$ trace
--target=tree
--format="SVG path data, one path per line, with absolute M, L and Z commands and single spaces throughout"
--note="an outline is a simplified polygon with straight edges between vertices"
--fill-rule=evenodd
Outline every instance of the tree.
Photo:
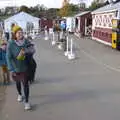
M 22 11 L 28 13 L 30 13 L 30 9 L 26 6 L 24 6 L 24 5 L 20 7 L 20 13 Z
M 67 4 L 61 8 L 59 14 L 59 15 L 63 17 L 68 16 L 69 4 Z
M 63 0 L 62 7 L 66 6 L 69 2 L 71 0 Z
M 51 8 L 46 11 L 46 15 L 48 19 L 56 19 L 57 18 L 59 9 L 53 8 Z
M 37 11 L 43 11 L 47 10 L 47 7 L 42 4 L 40 4 L 42 5 L 38 4 L 33 8 Z
M 61 17 L 71 16 L 77 13 L 78 11 L 79 13 L 79 6 L 78 5 L 70 4 L 69 3 L 67 4 L 60 9 L 59 14 Z
M 85 2 L 81 2 L 79 5 L 80 9 L 80 11 L 84 11 L 86 8 L 86 3 Z
M 31 14 L 37 17 L 44 17 L 46 15 L 47 7 L 46 8 L 43 4 L 41 5 L 39 4 L 37 5 L 31 9 Z
M 59 14 L 61 17 L 64 17 L 68 15 L 69 4 L 69 0 L 64 0 L 62 4 L 62 8 L 60 9 Z
M 93 11 L 94 10 L 104 6 L 106 4 L 104 3 L 99 3 L 99 0 L 94 0 L 91 4 L 89 8 L 89 10 Z

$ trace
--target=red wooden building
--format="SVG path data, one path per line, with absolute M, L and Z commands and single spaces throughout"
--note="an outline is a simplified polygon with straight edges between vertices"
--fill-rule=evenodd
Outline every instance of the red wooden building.
M 90 11 L 84 11 L 86 12 L 82 12 L 76 15 L 75 16 L 75 34 L 80 37 L 83 36 L 90 35 L 91 33 L 91 29 L 90 31 L 92 24 L 92 16 Z
M 48 26 L 48 28 L 52 28 L 53 26 L 53 20 L 44 18 L 41 18 L 40 27 L 41 25 L 41 30 L 44 30 L 45 26 Z
M 110 45 L 111 47 L 112 41 L 112 19 L 116 18 L 117 16 L 118 11 L 120 7 L 120 2 L 116 3 L 112 3 L 103 7 L 100 8 L 92 12 L 92 39 L 96 40 L 107 45 Z

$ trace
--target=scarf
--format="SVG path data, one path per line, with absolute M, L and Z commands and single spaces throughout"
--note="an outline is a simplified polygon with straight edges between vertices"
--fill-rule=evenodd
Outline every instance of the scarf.
M 23 45 L 25 42 L 24 38 L 23 40 L 15 40 L 15 43 L 19 46 L 23 46 Z

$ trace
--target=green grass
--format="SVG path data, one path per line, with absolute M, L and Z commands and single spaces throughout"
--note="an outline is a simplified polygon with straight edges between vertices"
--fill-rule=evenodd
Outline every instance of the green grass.
M 4 20 L 10 17 L 12 15 L 3 15 L 5 16 L 0 16 L 0 20 Z

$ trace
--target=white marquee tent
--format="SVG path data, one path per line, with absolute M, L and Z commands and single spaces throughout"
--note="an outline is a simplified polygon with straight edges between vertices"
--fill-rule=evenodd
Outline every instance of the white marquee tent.
M 13 23 L 20 26 L 23 30 L 24 31 L 26 31 L 28 23 L 30 24 L 31 23 L 32 24 L 34 29 L 40 29 L 39 26 L 40 19 L 36 17 L 34 17 L 30 15 L 29 14 L 24 12 L 21 12 L 9 18 L 4 21 L 4 25 L 5 31 L 11 31 L 11 26 Z

